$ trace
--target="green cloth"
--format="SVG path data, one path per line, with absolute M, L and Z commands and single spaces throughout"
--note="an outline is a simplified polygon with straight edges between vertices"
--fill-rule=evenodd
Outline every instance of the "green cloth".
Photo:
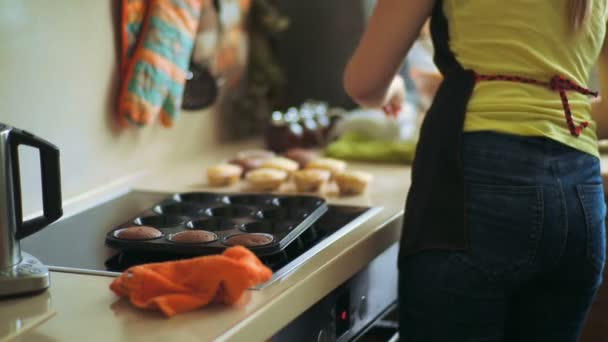
M 325 151 L 328 156 L 346 160 L 367 161 L 380 162 L 403 163 L 411 163 L 414 157 L 416 144 L 416 140 L 406 141 L 384 141 L 373 139 L 361 134 L 351 132 L 345 134 L 339 139 L 328 146 Z

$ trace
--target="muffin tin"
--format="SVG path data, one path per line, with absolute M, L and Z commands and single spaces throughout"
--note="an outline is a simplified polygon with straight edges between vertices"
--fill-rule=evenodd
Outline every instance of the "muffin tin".
M 244 244 L 260 257 L 279 253 L 304 232 L 320 217 L 327 211 L 327 204 L 324 199 L 313 196 L 256 194 L 228 194 L 204 192 L 176 194 L 160 202 L 128 221 L 107 232 L 105 242 L 107 246 L 124 251 L 152 252 L 191 255 L 204 255 L 221 253 L 237 241 Z M 132 226 L 148 226 L 158 229 L 163 234 L 157 238 L 137 240 L 128 240 L 119 238 L 118 234 L 120 230 Z M 195 230 L 209 232 L 204 234 L 183 234 L 182 232 Z M 210 239 L 206 242 L 194 241 L 197 239 Z M 188 241 L 189 237 L 195 240 Z

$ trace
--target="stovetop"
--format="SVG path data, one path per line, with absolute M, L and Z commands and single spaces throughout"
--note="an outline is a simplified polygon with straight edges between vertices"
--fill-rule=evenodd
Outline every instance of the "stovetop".
M 22 249 L 38 258 L 52 270 L 68 272 L 112 276 L 116 276 L 129 267 L 146 263 L 173 260 L 186 257 L 182 256 L 145 253 L 121 252 L 106 247 L 104 242 L 107 231 L 147 208 L 172 195 L 168 193 L 137 191 L 131 191 L 122 194 L 80 213 L 64 218 L 41 231 L 21 241 Z M 260 259 L 274 271 L 273 279 L 257 288 L 266 287 L 277 280 L 285 277 L 307 261 L 312 256 L 377 213 L 380 208 L 330 205 L 328 211 L 309 229 L 279 254 Z

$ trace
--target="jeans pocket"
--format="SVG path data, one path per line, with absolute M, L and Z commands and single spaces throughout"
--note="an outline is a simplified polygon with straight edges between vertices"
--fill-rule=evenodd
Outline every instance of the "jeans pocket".
M 600 184 L 582 185 L 577 186 L 578 195 L 584 213 L 587 238 L 586 256 L 588 260 L 596 270 L 601 273 L 605 263 L 606 245 L 606 234 L 605 227 L 606 207 L 603 186 Z
M 499 277 L 506 274 L 513 273 L 531 263 L 535 257 L 542 233 L 543 215 L 543 190 L 541 186 L 520 186 L 502 185 L 468 184 L 467 189 L 467 215 L 471 253 L 470 260 L 493 277 Z

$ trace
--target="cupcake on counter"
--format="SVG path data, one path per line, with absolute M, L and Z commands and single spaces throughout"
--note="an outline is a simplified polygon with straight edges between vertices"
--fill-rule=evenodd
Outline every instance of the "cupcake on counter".
M 322 190 L 326 185 L 330 179 L 331 176 L 331 172 L 327 170 L 315 169 L 305 169 L 294 172 L 294 179 L 297 192 L 317 192 Z
M 275 156 L 276 155 L 274 152 L 266 150 L 245 150 L 236 154 L 234 158 L 229 161 L 229 163 L 237 165 L 243 168 L 243 176 L 250 171 L 262 167 L 262 165 L 266 160 Z
M 284 153 L 283 156 L 290 159 L 295 161 L 299 164 L 300 168 L 305 168 L 307 164 L 313 160 L 318 158 L 317 154 L 311 150 L 300 148 L 292 148 Z
M 245 150 L 241 151 L 236 154 L 236 158 L 245 159 L 249 158 L 264 159 L 272 158 L 273 157 L 277 155 L 273 152 L 268 150 L 258 149 L 253 149 L 249 150 Z
M 219 164 L 208 168 L 207 173 L 208 182 L 210 186 L 218 187 L 229 186 L 237 183 L 240 179 L 244 169 L 240 166 L 232 164 Z
M 262 164 L 262 168 L 271 169 L 275 169 L 284 171 L 291 174 L 299 169 L 299 165 L 296 161 L 283 157 L 274 157 L 266 160 Z
M 345 171 L 335 175 L 335 181 L 338 187 L 340 194 L 345 196 L 362 194 L 366 189 L 371 181 L 373 180 L 373 176 L 369 173 L 361 171 Z
M 246 176 L 246 179 L 250 185 L 254 190 L 261 191 L 274 191 L 278 190 L 283 183 L 287 180 L 289 175 L 287 171 L 275 168 L 261 168 L 249 172 Z
M 331 172 L 332 176 L 334 176 L 345 171 L 347 166 L 346 162 L 338 159 L 330 158 L 320 158 L 313 160 L 307 164 L 306 169 L 316 169 L 327 170 Z
M 235 165 L 240 166 L 243 170 L 242 176 L 244 176 L 249 172 L 256 169 L 261 167 L 264 160 L 256 159 L 242 159 L 234 158 L 229 160 L 229 163 Z

